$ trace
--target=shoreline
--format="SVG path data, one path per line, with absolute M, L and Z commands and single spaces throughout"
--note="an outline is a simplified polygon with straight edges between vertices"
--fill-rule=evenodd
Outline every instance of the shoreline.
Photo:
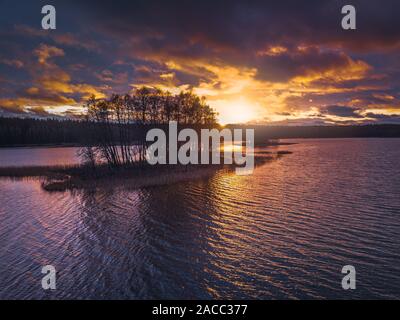
M 0 168 L 0 178 L 16 179 L 37 178 L 41 180 L 42 188 L 47 191 L 52 192 L 60 192 L 68 190 L 93 188 L 115 184 L 136 188 L 163 185 L 209 177 L 219 172 L 229 172 L 233 173 L 238 166 L 234 164 L 180 165 L 153 165 L 144 164 L 142 165 L 116 168 L 112 169 L 105 165 L 97 166 L 94 170 L 83 165 L 57 166 L 40 166 L 6 167 Z M 273 153 L 263 153 L 259 156 L 255 156 L 255 168 L 273 160 L 278 159 L 284 155 L 292 153 L 289 151 L 280 151 Z

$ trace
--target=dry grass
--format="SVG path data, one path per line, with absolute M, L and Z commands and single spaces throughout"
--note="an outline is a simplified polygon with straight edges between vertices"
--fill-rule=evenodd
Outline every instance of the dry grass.
M 116 184 L 136 188 L 159 185 L 163 185 L 211 176 L 217 172 L 223 170 L 229 172 L 235 171 L 236 165 L 176 165 L 158 165 L 152 166 L 144 162 L 143 164 L 116 168 L 110 168 L 105 165 L 97 166 L 94 171 L 86 166 L 75 165 L 73 166 L 42 166 L 20 167 L 8 167 L 0 168 L 0 177 L 19 178 L 37 177 L 43 179 L 42 186 L 46 191 L 61 191 L 84 188 L 94 188 L 99 186 L 116 185 Z M 289 152 L 281 151 L 275 154 L 255 157 L 255 165 L 259 166 L 269 161 Z

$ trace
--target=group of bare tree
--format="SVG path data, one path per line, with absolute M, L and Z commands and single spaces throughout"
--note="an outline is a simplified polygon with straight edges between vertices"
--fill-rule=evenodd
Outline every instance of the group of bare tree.
M 176 121 L 181 124 L 215 124 L 217 114 L 206 102 L 205 97 L 200 97 L 190 91 L 182 92 L 176 95 L 174 95 L 167 91 L 163 91 L 157 88 L 142 87 L 135 90 L 133 94 L 119 95 L 113 95 L 108 99 L 100 99 L 90 98 L 86 105 L 89 119 L 101 122 L 110 120 L 120 122 L 142 124 L 156 124 L 167 123 L 171 121 Z
M 196 125 L 209 126 L 214 126 L 217 122 L 216 118 L 217 114 L 206 102 L 204 97 L 200 97 L 189 91 L 174 95 L 169 92 L 154 88 L 143 87 L 135 90 L 133 94 L 119 95 L 113 95 L 109 98 L 103 99 L 90 98 L 86 104 L 86 118 L 89 125 L 93 125 L 94 138 L 95 143 L 81 150 L 80 155 L 85 162 L 90 164 L 95 168 L 94 162 L 96 159 L 106 163 L 111 167 L 130 165 L 136 165 L 144 162 L 147 148 L 147 144 L 145 140 L 145 131 L 151 126 L 164 125 L 174 120 L 181 125 L 192 126 Z

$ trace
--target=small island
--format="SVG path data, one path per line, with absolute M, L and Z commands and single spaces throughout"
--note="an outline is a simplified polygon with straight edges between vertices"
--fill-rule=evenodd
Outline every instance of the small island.
M 38 166 L 6 167 L 0 168 L 0 176 L 16 178 L 39 177 L 42 181 L 42 187 L 47 191 L 62 191 L 74 189 L 95 187 L 100 185 L 115 184 L 121 184 L 132 187 L 141 187 L 166 184 L 210 176 L 220 171 L 231 172 L 235 171 L 235 163 L 224 163 L 226 153 L 222 151 L 226 146 L 224 139 L 218 137 L 218 145 L 221 141 L 221 157 L 217 163 L 203 164 L 148 164 L 147 156 L 151 143 L 146 140 L 146 134 L 153 129 L 163 130 L 171 139 L 172 132 L 169 124 L 173 122 L 180 129 L 189 129 L 199 134 L 202 130 L 224 129 L 216 120 L 217 114 L 206 102 L 205 97 L 200 97 L 189 91 L 174 95 L 169 92 L 155 88 L 141 87 L 132 94 L 120 95 L 113 94 L 109 98 L 99 99 L 92 97 L 87 101 L 84 107 L 85 112 L 76 123 L 81 134 L 78 144 L 74 144 L 69 141 L 64 140 L 61 145 L 74 145 L 78 147 L 79 164 L 62 166 Z M 255 156 L 255 166 L 260 165 L 290 152 L 280 151 L 274 153 L 265 151 Z M 47 127 L 45 121 L 43 127 L 39 128 L 32 127 L 33 133 L 30 138 L 37 136 L 37 145 L 41 145 L 40 141 L 44 134 L 39 132 Z M 264 139 L 262 145 L 277 145 L 280 141 Z M 207 140 L 207 146 L 211 157 L 212 141 Z M 179 145 L 183 145 L 186 141 L 176 141 Z M 24 141 L 15 141 L 22 146 Z M 197 152 L 200 159 L 200 148 Z M 240 149 L 243 142 L 239 141 Z M 60 125 L 66 125 L 61 120 Z M 27 136 L 30 132 L 21 134 Z M 54 142 L 53 146 L 60 145 Z

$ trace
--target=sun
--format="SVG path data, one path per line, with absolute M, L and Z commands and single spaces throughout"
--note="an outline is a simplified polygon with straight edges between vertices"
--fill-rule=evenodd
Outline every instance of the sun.
M 219 122 L 223 125 L 232 123 L 245 123 L 250 121 L 256 119 L 257 116 L 255 108 L 255 105 L 243 97 L 233 100 L 221 100 L 215 101 L 212 105 L 217 111 L 219 114 Z

